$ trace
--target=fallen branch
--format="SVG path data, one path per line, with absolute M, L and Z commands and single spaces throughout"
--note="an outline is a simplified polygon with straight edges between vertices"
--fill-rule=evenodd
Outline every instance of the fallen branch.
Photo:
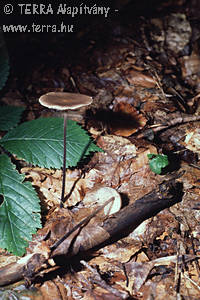
M 14 263 L 0 269 L 0 287 L 24 279 L 33 282 L 36 276 L 40 276 L 44 272 L 48 272 L 56 268 L 60 268 L 55 263 L 59 257 L 65 257 L 65 264 L 69 258 L 93 248 L 111 240 L 121 238 L 133 230 L 145 220 L 155 215 L 162 210 L 173 205 L 181 200 L 182 196 L 182 185 L 172 180 L 170 182 L 160 184 L 157 190 L 155 190 L 122 209 L 117 213 L 110 216 L 103 220 L 95 219 L 94 215 L 87 217 L 85 222 L 81 222 L 80 226 L 75 226 L 70 218 L 64 216 L 65 209 L 60 209 L 57 220 L 52 222 L 38 232 L 34 241 L 30 243 L 29 253 L 23 258 Z M 63 215 L 62 221 L 59 217 L 59 213 Z
M 174 119 L 172 114 L 171 116 L 171 119 L 167 121 L 163 124 L 156 124 L 149 127 L 151 128 L 146 129 L 142 132 L 136 135 L 138 139 L 139 138 L 146 138 L 153 139 L 154 135 L 157 133 L 161 132 L 161 131 L 177 125 L 186 123 L 191 122 L 196 122 L 200 120 L 200 116 L 196 115 L 189 115 L 181 113 L 180 112 L 178 117 L 177 115 Z

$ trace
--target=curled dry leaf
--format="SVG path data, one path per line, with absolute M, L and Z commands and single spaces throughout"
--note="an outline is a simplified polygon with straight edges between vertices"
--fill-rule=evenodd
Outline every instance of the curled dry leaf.
M 118 116 L 117 120 L 111 123 L 111 132 L 114 134 L 124 136 L 126 137 L 131 135 L 139 130 L 145 126 L 147 121 L 145 117 L 141 114 L 139 114 L 137 110 L 130 104 L 125 102 L 119 102 L 114 109 L 114 110 L 118 115 Z
M 114 200 L 104 207 L 104 215 L 107 216 L 108 216 L 115 213 L 119 211 L 121 207 L 121 198 L 118 192 L 114 189 L 109 187 L 103 186 L 99 187 L 96 187 L 87 193 L 83 200 L 83 204 L 86 206 L 100 206 L 104 204 L 107 200 L 113 197 L 114 197 Z
M 80 228 L 82 229 L 79 228 L 75 231 L 67 238 L 52 252 L 52 256 L 54 257 L 58 255 L 66 255 L 68 256 L 75 255 L 84 249 L 90 249 L 99 244 L 110 238 L 110 237 L 109 233 L 100 226 L 97 224 L 95 218 L 94 220 L 92 219 L 89 224 L 88 223 L 86 227 Z

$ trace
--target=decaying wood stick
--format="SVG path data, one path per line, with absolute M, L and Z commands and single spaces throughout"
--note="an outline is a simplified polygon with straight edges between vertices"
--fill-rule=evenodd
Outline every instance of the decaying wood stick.
M 182 190 L 179 183 L 175 183 L 174 180 L 167 183 L 162 183 L 157 190 L 155 190 L 129 205 L 125 207 L 117 213 L 110 216 L 101 222 L 92 224 L 88 223 L 83 227 L 77 229 L 69 236 L 61 242 L 55 250 L 55 242 L 50 244 L 48 238 L 38 243 L 38 247 L 34 248 L 36 253 L 29 254 L 18 261 L 0 269 L 0 286 L 6 285 L 20 280 L 24 278 L 31 282 L 34 281 L 35 276 L 39 276 L 40 272 L 43 270 L 51 268 L 49 262 L 53 257 L 54 260 L 60 256 L 66 255 L 65 264 L 68 258 L 84 252 L 90 249 L 114 238 L 118 239 L 132 231 L 145 220 L 155 215 L 162 210 L 173 205 L 181 200 L 182 196 Z
M 155 133 L 158 133 L 163 130 L 177 125 L 180 124 L 191 122 L 193 122 L 200 121 L 200 116 L 198 115 L 189 115 L 182 113 L 180 113 L 179 116 L 178 116 L 167 121 L 163 124 L 159 124 L 151 126 L 149 126 L 151 127 L 144 130 L 144 131 L 138 134 L 136 134 L 137 138 L 149 138 L 153 137 Z

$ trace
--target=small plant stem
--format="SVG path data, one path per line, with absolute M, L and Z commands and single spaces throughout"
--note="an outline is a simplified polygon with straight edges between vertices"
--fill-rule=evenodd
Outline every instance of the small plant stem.
M 64 199 L 65 189 L 66 173 L 66 140 L 67 118 L 67 112 L 65 112 L 64 115 L 64 127 L 63 146 L 64 150 L 63 155 L 63 170 L 62 183 L 62 187 L 61 198 L 60 205 L 61 209 L 63 207 Z

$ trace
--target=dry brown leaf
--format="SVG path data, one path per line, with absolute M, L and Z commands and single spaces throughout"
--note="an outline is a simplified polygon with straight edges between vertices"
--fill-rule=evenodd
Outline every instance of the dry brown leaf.
M 53 170 L 43 169 L 36 167 L 27 167 L 21 169 L 21 173 L 25 173 L 27 179 L 31 179 L 33 185 L 38 187 L 43 196 L 42 201 L 44 201 L 46 206 L 49 208 L 55 207 L 55 206 L 59 205 L 60 201 L 62 186 L 62 170 Z M 85 190 L 84 181 L 81 177 L 81 171 L 77 169 L 71 170 L 67 169 L 66 174 L 65 197 L 68 196 L 66 203 L 67 206 L 73 206 L 82 200 L 86 192 Z
M 120 241 L 118 241 L 115 243 L 107 246 L 103 248 L 98 251 L 99 256 L 96 257 L 92 259 L 92 263 L 98 264 L 99 265 L 102 272 L 108 272 L 110 268 L 114 271 L 119 271 L 122 265 L 121 264 L 126 262 L 138 252 L 139 252 L 142 247 L 142 242 L 139 242 L 138 236 L 134 239 L 130 234 L 128 237 L 124 238 Z
M 148 233 L 149 226 L 151 226 L 151 219 L 150 221 L 149 219 L 144 221 L 129 235 L 131 239 L 136 240 L 144 240 L 146 236 L 147 231 Z M 138 263 L 139 262 L 141 261 L 137 259 Z
M 70 255 L 71 251 L 75 254 L 76 254 L 83 249 L 89 247 L 90 249 L 98 244 L 100 244 L 109 238 L 110 238 L 110 236 L 107 231 L 106 231 L 101 227 L 97 225 L 97 221 L 94 217 L 87 226 L 82 228 L 82 229 L 79 228 L 75 231 L 56 248 L 53 252 L 53 256 L 64 254 L 65 255 Z M 72 228 L 67 229 L 65 225 L 66 231 L 65 230 L 64 234 Z M 94 240 L 92 239 L 93 235 L 95 235 L 96 239 Z M 62 236 L 61 234 L 59 238 Z
M 121 156 L 122 157 L 126 159 L 128 159 L 132 158 L 136 156 L 136 150 L 137 152 L 135 145 L 125 138 L 113 135 L 107 135 L 99 138 L 98 143 L 98 145 L 104 149 L 112 158 L 117 160 L 118 162 Z
M 189 189 L 194 190 L 195 187 L 199 188 L 200 186 L 199 177 L 200 179 L 200 169 L 190 166 L 186 163 L 182 163 L 182 167 L 184 171 L 183 177 L 182 177 L 184 184 L 185 188 Z
M 49 280 L 49 281 L 44 282 L 40 288 L 40 290 L 42 294 L 44 300 L 54 299 L 59 300 L 63 300 L 68 298 L 62 298 L 61 293 L 60 295 L 60 291 L 58 287 L 54 282 Z
M 196 128 L 196 129 L 189 131 L 188 131 L 186 136 L 185 139 L 184 143 L 186 148 L 194 152 L 199 154 L 200 156 L 200 128 Z
M 147 113 L 151 113 L 154 115 L 159 113 L 157 112 L 163 113 L 163 107 L 165 107 L 165 111 L 168 112 L 166 111 L 170 112 L 168 114 L 172 112 L 175 112 L 177 109 L 173 103 L 172 102 L 160 101 L 156 101 L 159 100 L 158 96 L 154 96 L 146 101 L 143 106 L 143 110 Z
M 93 159 L 90 163 L 92 167 L 90 171 L 86 174 L 85 179 L 87 179 L 87 184 L 90 184 L 90 190 L 96 184 L 103 184 L 114 188 L 118 188 L 118 192 L 125 193 L 131 199 L 141 198 L 144 194 L 149 192 L 155 188 L 155 186 L 161 182 L 159 176 L 154 174 L 149 168 L 147 154 L 153 153 L 157 153 L 157 149 L 153 146 L 141 140 L 141 145 L 139 149 L 126 138 L 109 135 L 107 136 L 101 136 L 98 141 L 98 145 L 104 149 L 106 153 L 96 153 Z
M 190 56 L 185 56 L 181 58 L 180 58 L 182 74 L 183 78 L 185 78 L 194 74 L 198 74 L 200 69 L 200 56 L 198 52 L 199 51 L 194 50 Z
M 140 105 L 141 101 L 140 97 L 138 96 L 136 92 L 136 88 L 133 86 L 128 85 L 126 86 L 121 86 L 117 88 L 114 92 L 114 95 L 115 97 L 112 104 L 114 108 L 118 103 L 122 102 L 127 103 L 128 103 L 134 106 L 134 107 L 138 107 Z
M 157 154 L 157 150 L 156 147 L 150 144 L 145 147 L 141 147 L 138 149 L 137 156 L 133 161 L 132 163 L 134 170 L 133 168 L 133 172 L 137 172 L 138 170 L 142 168 L 146 165 L 148 164 L 149 160 L 147 155 L 150 154 Z
M 107 299 L 107 296 L 105 295 L 110 295 L 110 299 L 127 299 L 128 295 L 126 291 L 125 293 L 125 289 L 121 291 L 121 287 L 116 284 L 116 282 L 112 283 L 111 280 L 108 285 L 107 281 L 109 280 L 106 281 L 102 278 L 101 273 L 94 268 L 86 262 L 82 260 L 81 263 L 81 264 L 85 266 L 91 274 L 90 276 L 90 280 L 93 284 L 97 285 L 95 289 L 95 293 L 96 291 L 100 291 L 102 296 L 103 296 L 102 299 Z M 123 274 L 122 276 L 118 276 L 118 278 L 125 280 L 125 276 Z M 108 291 L 109 293 L 109 294 L 107 293 Z M 103 297 L 106 296 L 106 298 Z
M 141 263 L 136 262 L 132 260 L 129 262 L 125 264 L 126 270 L 126 272 L 129 278 L 129 285 L 131 285 L 134 292 L 135 293 L 139 291 L 139 290 L 145 282 L 150 272 L 155 266 L 164 265 L 169 266 L 173 265 L 174 269 L 177 262 L 177 256 L 175 255 L 171 255 L 173 256 L 168 256 L 159 258 L 148 262 L 148 261 Z M 194 256 L 186 256 L 185 259 L 186 260 L 194 259 Z M 179 264 L 180 262 L 181 264 L 182 258 L 180 256 Z
M 156 81 L 151 76 L 143 74 L 143 73 L 136 71 L 132 69 L 130 69 L 126 71 L 126 77 L 129 83 L 136 86 L 141 86 L 145 88 L 154 88 L 156 85 Z
M 139 114 L 137 110 L 130 104 L 126 102 L 120 102 L 115 106 L 114 110 L 118 115 L 119 113 L 117 120 L 113 120 L 111 123 L 110 127 L 111 133 L 118 135 L 120 135 L 126 137 L 131 135 L 139 130 L 145 126 L 147 121 L 145 117 L 141 114 Z
M 143 263 L 139 263 L 134 261 L 126 264 L 126 272 L 129 279 L 129 289 L 131 289 L 134 294 L 139 290 L 146 280 L 146 279 L 149 274 L 149 273 L 154 266 L 154 262 Z
M 41 196 L 41 200 L 44 201 L 46 206 L 51 207 L 58 204 L 61 193 L 62 179 L 61 181 L 62 175 L 62 174 L 61 170 L 55 170 L 47 169 L 36 167 L 26 167 L 21 169 L 21 172 L 24 173 L 27 179 L 31 179 L 33 185 L 38 187 L 41 192 L 43 196 L 43 199 Z
M 88 293 L 86 297 L 83 299 L 88 300 L 88 299 L 95 300 L 93 299 L 98 300 L 120 300 L 122 299 L 121 296 L 117 297 L 117 296 L 111 293 L 106 291 L 107 290 L 99 287 L 96 288 L 96 289 L 89 292 Z M 87 298 L 89 297 L 88 294 L 89 294 L 91 298 Z

